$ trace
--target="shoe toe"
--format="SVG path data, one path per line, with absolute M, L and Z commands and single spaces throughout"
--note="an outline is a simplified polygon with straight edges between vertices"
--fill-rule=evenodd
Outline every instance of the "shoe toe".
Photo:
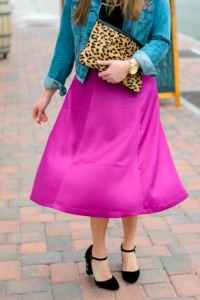
M 140 271 L 138 270 L 134 272 L 122 271 L 122 276 L 125 281 L 132 284 L 136 282 L 138 280 L 140 273 Z
M 98 287 L 103 288 L 109 290 L 113 290 L 111 291 L 118 290 L 119 288 L 119 284 L 115 277 L 114 276 L 110 279 L 105 281 L 100 282 L 102 281 L 96 281 L 95 279 L 95 283 L 96 283 Z

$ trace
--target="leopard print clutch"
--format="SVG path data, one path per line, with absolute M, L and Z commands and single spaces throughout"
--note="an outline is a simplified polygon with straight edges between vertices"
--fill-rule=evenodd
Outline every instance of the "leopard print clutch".
M 108 60 L 112 59 L 119 60 L 125 60 L 131 57 L 138 50 L 143 46 L 130 35 L 106 22 L 102 20 L 98 19 L 93 28 L 88 41 L 86 45 L 79 55 L 79 60 L 80 64 L 84 65 L 97 70 L 102 71 L 106 70 L 109 66 L 103 66 L 96 63 L 97 60 Z M 142 85 L 142 71 L 140 68 L 137 73 L 133 75 L 128 74 L 123 81 L 119 83 L 127 87 L 131 90 L 135 92 L 140 92 Z

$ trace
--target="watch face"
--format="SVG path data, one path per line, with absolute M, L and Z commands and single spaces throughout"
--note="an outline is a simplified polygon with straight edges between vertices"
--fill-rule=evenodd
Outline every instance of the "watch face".
M 132 74 L 136 74 L 138 70 L 138 69 L 137 65 L 133 65 L 132 67 L 131 65 L 130 73 Z

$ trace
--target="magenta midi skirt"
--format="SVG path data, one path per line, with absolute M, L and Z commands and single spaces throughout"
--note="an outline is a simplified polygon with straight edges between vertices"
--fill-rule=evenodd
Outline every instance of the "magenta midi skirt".
M 139 93 L 135 93 L 120 84 L 113 84 L 103 80 L 98 75 L 98 71 L 90 69 L 83 84 L 74 75 L 74 77 L 49 138 L 37 171 L 30 199 L 38 204 L 72 214 L 97 217 L 116 218 L 153 213 L 164 210 L 176 205 L 188 197 L 188 195 L 177 174 L 160 120 L 159 100 L 155 77 L 143 76 L 143 87 Z

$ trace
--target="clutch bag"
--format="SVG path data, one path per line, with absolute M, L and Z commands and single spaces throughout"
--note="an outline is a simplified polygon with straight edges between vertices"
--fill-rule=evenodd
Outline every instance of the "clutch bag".
M 114 26 L 98 18 L 90 34 L 88 41 L 83 49 L 79 55 L 79 60 L 80 64 L 84 65 L 96 70 L 101 71 L 107 70 L 108 66 L 103 66 L 96 63 L 97 60 L 113 60 L 111 59 L 120 60 L 126 60 L 131 57 L 132 57 L 134 53 L 142 47 L 142 44 L 140 43 L 129 34 Z M 142 85 L 142 70 L 138 69 L 137 73 L 133 75 L 129 74 L 120 83 L 135 92 L 140 92 Z

